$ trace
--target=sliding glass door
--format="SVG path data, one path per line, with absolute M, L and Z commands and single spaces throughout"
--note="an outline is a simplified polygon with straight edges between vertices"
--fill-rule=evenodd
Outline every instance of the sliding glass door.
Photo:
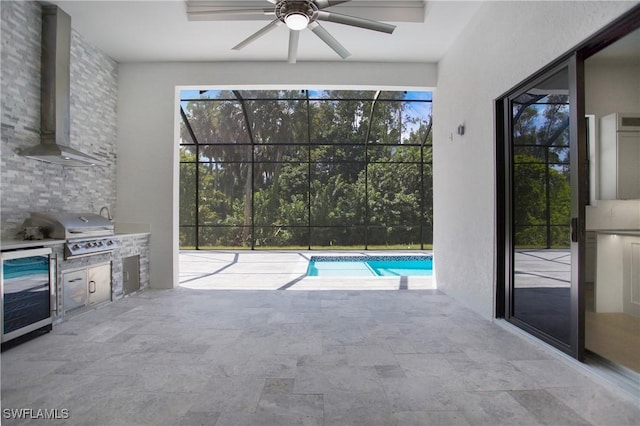
M 581 235 L 578 185 L 580 169 L 576 134 L 579 126 L 572 101 L 574 95 L 571 81 L 575 81 L 575 62 L 568 61 L 549 70 L 501 99 L 504 131 L 503 149 L 505 226 L 505 318 L 520 327 L 568 353 L 578 357 L 580 331 L 577 314 L 579 306 L 578 289 L 579 274 L 577 248 Z
M 568 69 L 564 66 L 561 70 L 511 99 L 511 136 L 512 204 L 512 246 L 513 266 L 512 289 L 512 316 L 532 326 L 565 344 L 569 344 L 570 324 L 571 255 L 570 250 L 570 175 Z

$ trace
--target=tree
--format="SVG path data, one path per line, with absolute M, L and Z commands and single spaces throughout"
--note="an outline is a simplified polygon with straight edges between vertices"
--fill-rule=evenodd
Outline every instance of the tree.
M 568 105 L 566 95 L 552 95 L 537 99 L 535 103 L 514 109 L 514 117 L 518 117 L 513 126 L 513 171 L 512 175 L 514 240 L 516 245 L 522 247 L 567 247 L 569 243 L 569 226 L 570 210 Z

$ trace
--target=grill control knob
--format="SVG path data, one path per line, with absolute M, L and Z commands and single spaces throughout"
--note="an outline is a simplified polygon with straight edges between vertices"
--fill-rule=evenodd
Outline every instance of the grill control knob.
M 77 244 L 74 244 L 72 247 L 73 250 L 77 250 L 81 247 Z

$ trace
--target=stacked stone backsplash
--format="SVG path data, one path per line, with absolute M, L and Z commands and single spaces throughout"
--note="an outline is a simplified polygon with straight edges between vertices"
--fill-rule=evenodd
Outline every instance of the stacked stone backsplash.
M 112 264 L 112 272 L 113 294 L 114 300 L 124 296 L 123 281 L 124 283 L 123 268 L 123 259 L 132 256 L 139 256 L 140 290 L 149 287 L 149 243 L 150 235 L 141 235 L 122 236 L 117 238 L 119 247 L 114 254 L 114 260 Z
M 17 149 L 38 144 L 40 140 L 40 119 L 41 5 L 36 2 L 2 1 L 1 8 L 1 131 L 0 174 L 1 195 L 0 214 L 2 238 L 11 238 L 19 232 L 22 223 L 31 211 L 73 211 L 98 213 L 101 207 L 108 206 L 115 217 L 116 186 L 117 92 L 117 78 L 118 64 L 99 50 L 84 41 L 80 34 L 73 30 L 71 44 L 71 127 L 71 147 L 95 156 L 107 162 L 107 167 L 65 167 L 22 157 L 15 153 Z

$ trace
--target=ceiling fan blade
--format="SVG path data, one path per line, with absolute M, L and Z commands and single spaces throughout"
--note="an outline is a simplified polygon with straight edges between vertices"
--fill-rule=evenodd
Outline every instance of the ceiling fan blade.
M 351 0 L 316 0 L 315 3 L 318 7 L 320 9 L 322 9 L 336 5 L 348 2 Z
M 326 21 L 348 25 L 371 30 L 392 34 L 396 27 L 397 26 L 389 24 L 357 17 L 321 10 L 318 11 L 317 20 Z
M 290 30 L 289 35 L 289 42 L 288 59 L 288 63 L 296 63 L 298 47 L 300 34 L 300 31 L 294 30 Z
M 266 34 L 277 27 L 284 24 L 278 19 L 275 19 L 264 27 L 241 42 L 237 45 L 232 48 L 234 50 L 239 50 L 243 48 L 260 37 Z
M 350 52 L 345 49 L 334 37 L 330 35 L 328 31 L 317 22 L 311 22 L 308 26 L 316 35 L 330 47 L 339 55 L 344 59 L 350 56 Z
M 189 11 L 190 15 L 196 16 L 203 15 L 243 15 L 274 15 L 275 13 L 274 8 L 265 8 L 261 9 L 206 9 Z

